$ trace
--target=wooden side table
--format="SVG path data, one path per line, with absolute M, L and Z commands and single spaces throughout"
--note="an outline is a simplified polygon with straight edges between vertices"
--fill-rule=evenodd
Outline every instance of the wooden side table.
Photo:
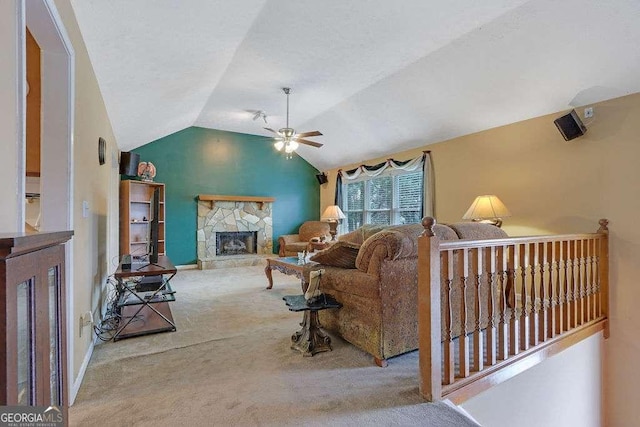
M 318 317 L 318 311 L 326 309 L 339 308 L 343 306 L 329 295 L 324 294 L 315 304 L 308 305 L 303 295 L 294 295 L 284 296 L 283 298 L 290 311 L 298 312 L 304 311 L 303 321 L 301 324 L 302 328 L 291 336 L 291 348 L 300 351 L 306 357 L 310 357 L 317 353 L 325 351 L 331 351 L 331 340 L 327 333 L 321 327 Z

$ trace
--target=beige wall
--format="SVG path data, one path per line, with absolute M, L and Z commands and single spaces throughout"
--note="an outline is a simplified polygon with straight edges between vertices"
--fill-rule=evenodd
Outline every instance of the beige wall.
M 640 287 L 634 281 L 640 274 L 640 230 L 635 213 L 640 211 L 640 167 L 640 93 L 596 104 L 586 135 L 566 143 L 552 122 L 560 113 L 533 119 L 388 156 L 402 160 L 418 156 L 424 148 L 432 151 L 436 182 L 436 218 L 441 222 L 458 222 L 476 195 L 497 194 L 514 215 L 506 219 L 503 228 L 511 235 L 597 231 L 599 218 L 609 218 L 611 233 L 611 267 L 610 272 L 611 338 L 604 342 L 604 391 L 606 403 L 604 409 L 609 425 L 628 425 L 629 421 L 640 419 L 640 406 L 635 403 L 637 399 L 636 384 L 640 383 L 640 342 L 637 338 L 637 329 L 640 324 Z M 321 209 L 333 203 L 336 173 L 336 169 L 328 171 L 330 182 L 321 187 Z M 362 159 L 368 165 L 384 159 Z M 344 170 L 358 165 L 345 165 Z
M 72 360 L 73 371 L 68 385 L 73 386 L 89 351 L 91 341 L 96 338 L 90 327 L 85 327 L 80 338 L 78 325 L 80 316 L 87 311 L 93 311 L 96 319 L 97 309 L 100 305 L 99 298 L 108 275 L 115 271 L 114 263 L 117 258 L 117 180 L 117 146 L 96 79 L 72 9 L 68 0 L 56 0 L 55 3 L 75 50 L 75 117 L 73 161 L 74 167 L 74 180 L 73 184 L 74 204 L 73 208 L 74 222 L 74 240 L 73 269 L 74 273 L 73 294 L 73 312 L 74 346 L 73 351 L 69 356 Z M 98 166 L 98 137 L 103 137 L 107 142 L 106 165 Z M 89 203 L 89 216 L 84 218 L 82 209 L 83 200 Z M 116 206 L 116 211 L 109 210 Z

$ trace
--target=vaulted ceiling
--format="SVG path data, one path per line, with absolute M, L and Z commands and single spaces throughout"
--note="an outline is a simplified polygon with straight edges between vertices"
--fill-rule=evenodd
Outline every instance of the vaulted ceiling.
M 120 148 L 126 151 L 191 126 L 270 136 L 262 127 L 285 127 L 286 99 L 281 87 L 291 87 L 290 125 L 298 131 L 320 130 L 325 136 L 311 138 L 325 145 L 320 149 L 302 146 L 297 152 L 320 170 L 356 162 L 538 116 L 640 91 L 640 0 L 402 0 L 294 0 L 71 0 Z M 256 110 L 266 111 L 268 124 L 253 118 Z

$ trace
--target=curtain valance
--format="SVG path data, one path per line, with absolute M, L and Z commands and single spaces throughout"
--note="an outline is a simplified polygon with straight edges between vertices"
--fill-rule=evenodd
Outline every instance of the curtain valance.
M 342 196 L 342 179 L 350 180 L 354 180 L 362 176 L 375 177 L 380 175 L 390 168 L 402 170 L 409 172 L 422 169 L 423 173 L 422 188 L 423 186 L 423 201 L 422 216 L 434 216 L 435 207 L 433 169 L 430 151 L 424 151 L 422 155 L 410 160 L 402 161 L 391 159 L 385 161 L 374 165 L 361 165 L 356 168 L 344 171 L 338 170 L 334 203 L 342 208 L 343 203 Z

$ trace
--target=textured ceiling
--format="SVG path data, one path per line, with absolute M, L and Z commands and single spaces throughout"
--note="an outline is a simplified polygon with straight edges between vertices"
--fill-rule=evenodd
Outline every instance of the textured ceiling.
M 363 160 L 566 109 L 640 91 L 640 2 L 636 0 L 555 0 L 407 0 L 401 1 L 283 0 L 72 0 L 119 146 L 126 151 L 191 126 L 197 126 L 267 136 L 262 120 L 253 121 L 253 110 L 265 110 L 269 127 L 277 129 L 285 125 L 286 99 L 280 88 L 291 87 L 290 125 L 298 131 L 320 130 L 325 136 L 311 138 L 325 145 L 320 149 L 302 146 L 297 153 L 321 170 Z

